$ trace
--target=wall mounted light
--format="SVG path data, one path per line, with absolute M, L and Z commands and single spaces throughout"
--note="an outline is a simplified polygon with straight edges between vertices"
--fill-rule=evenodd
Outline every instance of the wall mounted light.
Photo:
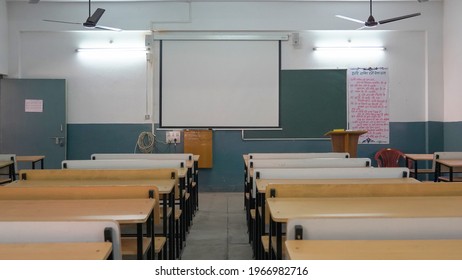
M 144 47 L 132 47 L 130 48 L 78 48 L 77 47 L 76 52 L 98 53 L 105 53 L 112 52 L 110 53 L 117 52 L 149 52 L 150 50 L 150 48 Z
M 314 47 L 313 50 L 316 51 L 352 51 L 365 50 L 370 51 L 368 50 L 379 51 L 385 51 L 386 49 L 385 47 L 381 46 L 355 46 L 353 47 Z

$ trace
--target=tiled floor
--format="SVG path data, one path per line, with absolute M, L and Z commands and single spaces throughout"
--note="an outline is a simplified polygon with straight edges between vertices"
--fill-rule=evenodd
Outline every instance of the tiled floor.
M 242 193 L 219 193 L 200 193 L 199 198 L 199 210 L 194 218 L 192 227 L 187 237 L 186 247 L 184 249 L 182 257 L 183 260 L 252 260 L 252 251 L 248 239 Z

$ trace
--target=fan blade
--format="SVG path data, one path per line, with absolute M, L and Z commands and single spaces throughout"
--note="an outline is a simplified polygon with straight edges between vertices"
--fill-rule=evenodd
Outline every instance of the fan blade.
M 413 13 L 415 14 L 411 14 L 403 16 L 393 18 L 382 20 L 381 20 L 377 23 L 381 24 L 385 24 L 388 23 L 405 19 L 413 17 L 419 16 L 422 14 L 420 13 Z
M 95 12 L 90 16 L 84 24 L 84 26 L 89 27 L 95 27 L 95 26 L 100 19 L 103 14 L 104 14 L 105 10 L 100 8 L 97 8 Z
M 118 32 L 122 31 L 122 29 L 110 27 L 97 25 L 96 27 L 95 25 L 95 28 L 105 30 L 114 31 Z
M 82 23 L 74 22 L 62 21 L 56 20 L 52 20 L 44 19 L 43 21 L 49 22 L 60 23 L 71 24 L 75 24 L 82 25 Z
M 365 24 L 365 22 L 363 21 L 348 17 L 340 15 L 336 15 L 336 17 L 347 20 L 363 24 Z

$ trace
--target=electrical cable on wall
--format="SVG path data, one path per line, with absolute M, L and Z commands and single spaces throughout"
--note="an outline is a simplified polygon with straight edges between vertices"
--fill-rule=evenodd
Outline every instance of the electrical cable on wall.
M 138 150 L 143 153 L 152 153 L 155 147 L 156 136 L 151 132 L 141 132 L 138 138 L 136 147 L 138 147 Z M 136 153 L 136 149 L 135 147 L 135 151 Z

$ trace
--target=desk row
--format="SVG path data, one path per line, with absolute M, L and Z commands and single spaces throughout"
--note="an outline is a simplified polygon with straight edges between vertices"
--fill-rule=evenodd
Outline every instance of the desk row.
M 154 213 L 155 220 L 160 226 L 156 233 L 165 238 L 167 243 L 166 249 L 162 251 L 162 258 L 175 259 L 181 257 L 181 252 L 186 240 L 186 233 L 191 223 L 187 218 L 192 218 L 191 201 L 187 195 L 185 176 L 179 178 L 177 169 L 161 169 L 157 170 L 34 170 L 20 171 L 24 178 L 0 189 L 0 199 L 17 200 L 19 194 L 21 199 L 48 200 L 63 199 L 67 202 L 78 199 L 91 199 L 102 198 L 107 199 L 118 198 L 150 198 L 149 193 L 146 189 L 153 188 L 154 192 L 159 198 L 153 197 L 157 201 Z M 145 188 L 141 193 L 136 191 L 137 188 Z M 121 194 L 123 187 L 127 188 L 126 193 Z M 117 186 L 117 191 L 111 190 Z M 16 193 L 9 194 L 12 190 Z M 148 248 L 144 243 L 143 248 Z M 62 207 L 68 207 L 66 203 Z
M 459 204 L 462 200 L 462 184 L 456 183 L 449 185 L 437 183 L 429 183 L 423 184 L 416 181 L 412 183 L 382 183 L 365 180 L 360 185 L 356 182 L 351 184 L 344 182 L 340 184 L 331 183 L 327 184 L 314 183 L 310 184 L 296 179 L 297 183 L 277 179 L 257 181 L 257 204 L 255 212 L 255 223 L 253 229 L 253 243 L 258 259 L 272 258 L 283 259 L 284 224 L 290 219 L 300 217 L 309 217 L 317 219 L 350 218 L 357 218 L 361 219 L 378 218 L 381 222 L 385 218 L 394 218 L 417 217 L 421 218 L 436 217 L 462 217 L 462 209 Z M 347 235 L 340 238 L 346 231 L 339 225 L 334 231 L 339 239 L 348 239 Z M 422 239 L 422 233 L 406 237 L 406 239 Z M 427 220 L 428 228 L 436 228 L 435 224 L 431 220 Z M 402 234 L 409 233 L 402 227 L 395 228 Z M 462 220 L 458 220 L 459 232 L 462 233 Z M 345 225 L 345 229 L 355 228 L 351 225 Z

